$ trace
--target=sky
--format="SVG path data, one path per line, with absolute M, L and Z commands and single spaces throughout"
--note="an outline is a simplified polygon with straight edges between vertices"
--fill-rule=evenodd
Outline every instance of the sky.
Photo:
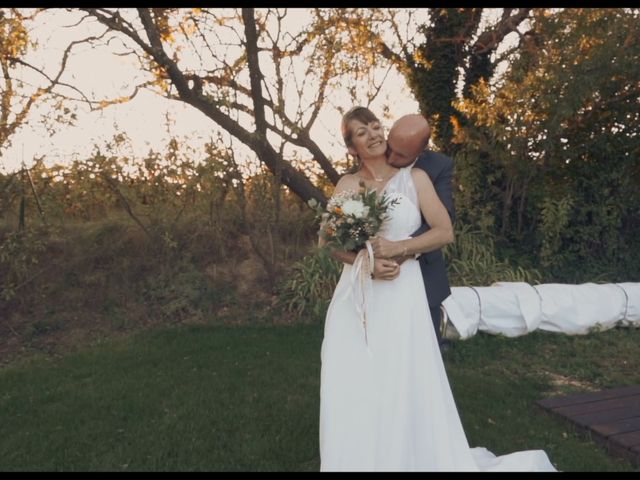
M 42 104 L 28 116 L 31 121 L 12 137 L 12 146 L 5 150 L 0 158 L 3 172 L 18 170 L 23 160 L 28 167 L 37 158 L 43 158 L 46 165 L 63 164 L 88 156 L 97 144 L 103 146 L 119 131 L 125 132 L 131 141 L 126 154 L 141 157 L 150 150 L 163 151 L 170 137 L 188 138 L 190 147 L 197 148 L 213 137 L 219 128 L 214 122 L 191 106 L 164 98 L 150 91 L 141 90 L 133 100 L 98 111 L 91 112 L 83 105 L 78 105 L 76 126 L 59 125 L 52 135 L 37 121 L 40 115 L 51 116 L 50 106 Z M 92 48 L 88 45 L 79 45 L 70 57 L 67 70 L 62 78 L 94 98 L 111 98 L 131 93 L 131 79 L 140 79 L 141 75 L 135 58 L 115 55 L 106 48 Z M 68 28 L 83 15 L 77 11 L 68 12 L 62 8 L 44 12 L 30 33 L 31 37 L 39 42 L 40 48 L 29 56 L 29 61 L 52 75 L 58 68 L 62 52 L 69 41 L 80 38 L 84 25 Z M 389 73 L 379 95 L 370 107 L 375 112 L 380 112 L 383 102 L 389 103 L 391 119 L 383 122 L 388 128 L 394 120 L 405 114 L 418 112 L 418 106 L 401 75 L 392 69 Z M 340 113 L 330 104 L 322 109 L 312 132 L 312 137 L 330 158 L 336 159 L 345 157 L 345 150 L 339 135 Z M 331 94 L 332 103 L 350 107 L 352 102 L 345 92 L 336 91 Z M 295 22 L 297 15 L 302 23 L 306 9 L 292 9 L 290 14 Z M 24 71 L 25 78 L 35 80 L 33 72 Z M 168 132 L 167 117 L 172 120 Z M 245 148 L 244 155 L 253 155 Z
M 130 153 L 139 156 L 145 155 L 150 149 L 163 150 L 170 136 L 189 137 L 190 145 L 195 148 L 211 138 L 218 127 L 214 122 L 194 108 L 180 102 L 167 99 L 147 90 L 141 90 L 132 101 L 90 113 L 84 105 L 78 105 L 76 126 L 60 125 L 52 136 L 36 121 L 40 115 L 50 115 L 49 105 L 42 105 L 30 114 L 30 122 L 12 137 L 12 146 L 4 151 L 1 159 L 4 172 L 19 169 L 23 160 L 28 167 L 37 158 L 44 157 L 45 165 L 64 164 L 90 154 L 95 145 L 104 145 L 119 131 L 125 132 L 131 141 Z M 130 93 L 132 89 L 128 85 L 128 80 L 137 76 L 136 59 L 117 56 L 103 48 L 91 48 L 87 45 L 83 45 L 73 51 L 68 64 L 67 81 L 95 98 L 108 98 Z M 51 74 L 56 70 L 63 51 L 69 41 L 78 38 L 78 28 L 66 32 L 64 26 L 73 24 L 79 17 L 79 12 L 67 12 L 59 8 L 57 12 L 48 12 L 29 34 L 43 46 L 29 60 Z M 316 123 L 314 139 L 331 158 L 344 157 L 344 148 L 338 138 L 340 114 L 332 108 L 324 108 Z M 417 104 L 406 87 L 404 79 L 392 70 L 386 81 L 387 88 L 393 88 L 394 94 L 392 113 L 397 116 L 417 111 Z M 167 115 L 173 121 L 167 133 Z M 379 97 L 383 99 L 389 92 L 384 90 Z M 351 101 L 345 95 L 345 102 Z M 33 75 L 25 71 L 25 75 Z

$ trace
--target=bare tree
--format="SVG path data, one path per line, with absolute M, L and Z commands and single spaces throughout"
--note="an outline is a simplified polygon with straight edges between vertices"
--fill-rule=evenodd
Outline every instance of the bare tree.
M 322 172 L 332 183 L 336 184 L 340 175 L 328 157 L 312 138 L 311 131 L 325 102 L 329 87 L 345 74 L 334 67 L 335 48 L 331 48 L 326 37 L 316 37 L 297 25 L 299 32 L 291 32 L 284 24 L 288 14 L 287 10 L 269 9 L 258 12 L 250 8 L 239 11 L 231 9 L 117 9 L 87 8 L 82 10 L 118 36 L 124 48 L 119 54 L 137 56 L 143 69 L 153 76 L 146 86 L 167 97 L 193 106 L 254 152 L 259 160 L 285 185 L 305 201 L 312 198 L 324 203 L 324 192 L 312 182 L 311 171 L 301 171 L 287 156 L 284 145 L 302 150 L 318 173 Z M 300 64 L 305 65 L 304 75 L 300 74 Z

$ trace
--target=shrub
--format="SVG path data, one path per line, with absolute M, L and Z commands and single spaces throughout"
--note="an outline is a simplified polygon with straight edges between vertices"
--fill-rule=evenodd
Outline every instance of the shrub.
M 486 286 L 498 281 L 539 283 L 542 277 L 539 271 L 532 269 L 526 269 L 521 266 L 512 267 L 507 261 L 496 259 L 494 241 L 490 236 L 477 229 L 473 229 L 469 226 L 458 222 L 456 226 L 455 242 L 444 248 L 445 259 L 448 266 L 450 281 L 451 285 L 475 285 Z
M 308 318 L 312 321 L 321 321 L 325 313 L 342 270 L 342 264 L 330 256 L 326 249 L 317 249 L 292 265 L 286 279 L 282 284 L 280 290 L 279 301 L 286 311 L 293 313 L 302 318 Z

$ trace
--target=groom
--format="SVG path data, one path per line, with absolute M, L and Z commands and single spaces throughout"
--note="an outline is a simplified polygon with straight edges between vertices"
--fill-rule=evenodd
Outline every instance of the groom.
M 404 115 L 394 123 L 387 136 L 387 160 L 390 165 L 400 168 L 411 165 L 415 168 L 420 168 L 428 174 L 440 199 L 449 213 L 452 223 L 456 222 L 452 190 L 453 160 L 443 154 L 426 149 L 431 133 L 431 129 L 427 121 L 421 114 Z M 447 340 L 441 338 L 440 327 L 441 317 L 440 304 L 451 294 L 443 252 L 439 249 L 420 255 L 419 260 L 430 310 L 439 345 L 441 350 L 448 348 L 450 344 Z M 420 235 L 431 228 L 423 218 L 421 227 L 412 236 Z

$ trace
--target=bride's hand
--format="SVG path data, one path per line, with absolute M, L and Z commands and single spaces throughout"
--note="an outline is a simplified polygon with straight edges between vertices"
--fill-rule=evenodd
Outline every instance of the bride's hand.
M 373 278 L 381 280 L 393 280 L 399 275 L 400 271 L 400 265 L 393 260 L 381 258 L 374 258 L 374 267 Z
M 373 236 L 370 240 L 373 251 L 376 258 L 390 258 L 398 256 L 399 252 L 397 251 L 396 242 L 390 241 L 383 237 Z

